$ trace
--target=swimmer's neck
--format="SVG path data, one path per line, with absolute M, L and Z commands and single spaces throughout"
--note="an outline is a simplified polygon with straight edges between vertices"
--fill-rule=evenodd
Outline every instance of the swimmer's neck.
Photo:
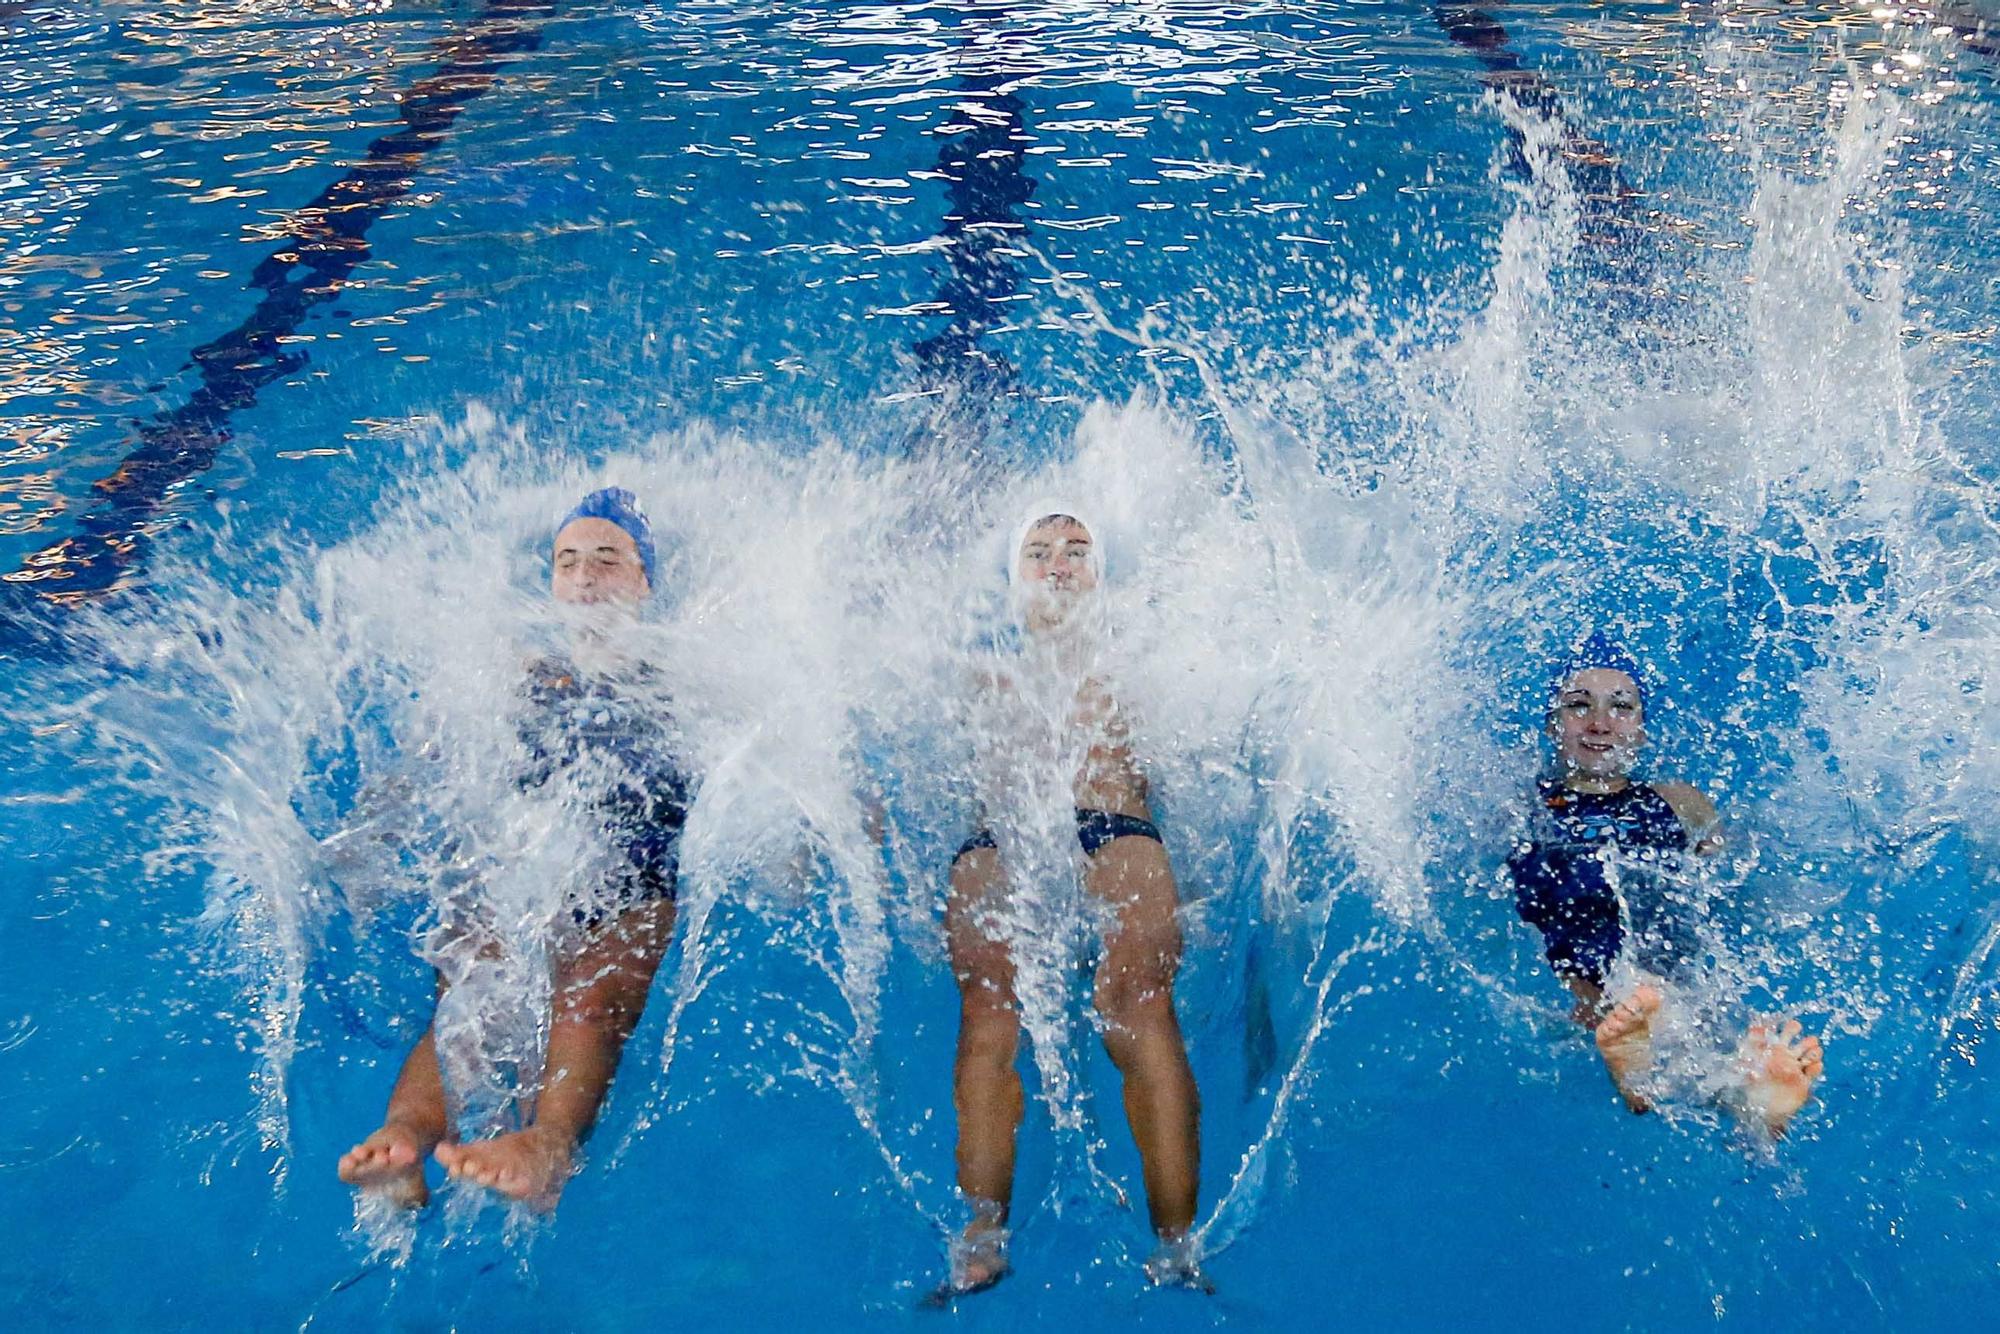
M 1086 670 L 1096 659 L 1102 647 L 1096 628 L 1080 621 L 1073 620 L 1066 623 L 1039 626 L 1032 622 L 1027 625 L 1024 645 L 1028 657 L 1046 667 L 1075 672 Z
M 573 668 L 582 674 L 593 676 L 614 676 L 629 672 L 639 663 L 640 657 L 627 637 L 610 633 L 603 627 L 585 627 L 571 635 L 567 656 Z
M 1564 774 L 1563 785 L 1567 790 L 1585 795 L 1612 795 L 1623 791 L 1633 785 L 1628 775 L 1617 775 L 1595 776 L 1572 771 Z

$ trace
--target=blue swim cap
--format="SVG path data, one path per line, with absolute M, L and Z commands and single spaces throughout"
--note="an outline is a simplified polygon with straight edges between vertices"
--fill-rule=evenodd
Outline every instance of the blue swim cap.
M 557 522 L 554 532 L 555 536 L 575 520 L 594 517 L 611 522 L 632 537 L 648 583 L 648 592 L 653 591 L 655 584 L 656 549 L 650 524 L 632 492 L 623 488 L 607 487 L 591 493 Z
M 1591 634 L 1555 665 L 1549 677 L 1546 699 L 1551 708 L 1567 682 L 1577 674 L 1585 670 L 1598 669 L 1622 672 L 1632 679 L 1642 712 L 1648 707 L 1646 678 L 1640 664 L 1624 647 L 1608 637 L 1600 630 L 1593 630 Z

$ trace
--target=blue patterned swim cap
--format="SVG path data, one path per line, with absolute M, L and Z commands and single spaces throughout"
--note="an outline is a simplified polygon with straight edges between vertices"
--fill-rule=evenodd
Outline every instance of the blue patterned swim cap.
M 1546 707 L 1552 707 L 1568 681 L 1582 671 L 1598 669 L 1622 672 L 1632 679 L 1642 712 L 1648 707 L 1648 693 L 1645 674 L 1639 662 L 1622 646 L 1599 630 L 1593 630 L 1590 635 L 1554 665 L 1547 684 Z

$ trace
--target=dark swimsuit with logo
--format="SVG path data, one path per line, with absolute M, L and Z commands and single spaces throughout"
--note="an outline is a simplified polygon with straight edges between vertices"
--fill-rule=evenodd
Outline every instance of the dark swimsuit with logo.
M 1624 948 L 1628 929 L 1646 943 L 1640 962 L 1663 973 L 1674 970 L 1696 948 L 1667 881 L 1682 868 L 1690 842 L 1686 828 L 1665 798 L 1650 786 L 1634 783 L 1611 795 L 1579 793 L 1552 779 L 1538 782 L 1539 799 L 1527 838 L 1508 859 L 1519 916 L 1542 932 L 1547 959 L 1558 976 L 1600 984 Z M 1615 889 L 1610 869 L 1614 860 L 1618 869 Z
M 542 787 L 558 774 L 588 759 L 610 778 L 607 787 L 589 799 L 590 810 L 602 818 L 601 829 L 624 856 L 602 895 L 574 901 L 571 916 L 579 927 L 597 928 L 608 914 L 675 898 L 680 837 L 689 805 L 688 784 L 672 753 L 670 725 L 656 710 L 642 708 L 619 692 L 615 684 L 600 678 L 581 678 L 565 663 L 548 659 L 532 667 L 526 692 L 528 705 L 518 733 L 531 760 L 518 779 L 522 790 Z
M 1094 856 L 1106 845 L 1118 837 L 1135 836 L 1151 839 L 1157 843 L 1163 841 L 1156 825 L 1148 819 L 1087 808 L 1076 808 L 1075 813 L 1078 840 L 1086 856 Z M 981 828 L 962 844 L 952 858 L 952 864 L 976 849 L 998 849 L 997 839 L 990 828 Z

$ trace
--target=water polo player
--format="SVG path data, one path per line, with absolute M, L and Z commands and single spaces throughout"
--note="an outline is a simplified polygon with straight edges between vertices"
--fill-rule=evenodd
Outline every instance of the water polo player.
M 551 594 L 586 618 L 590 669 L 565 659 L 546 659 L 531 666 L 519 730 L 527 759 L 516 779 L 525 790 L 551 789 L 558 779 L 588 807 L 590 823 L 602 829 L 611 870 L 598 893 L 573 897 L 552 929 L 553 986 L 544 1062 L 528 1126 L 490 1138 L 462 1142 L 454 1134 L 436 1047 L 435 1018 L 402 1067 L 381 1127 L 340 1158 L 341 1179 L 413 1207 L 428 1199 L 423 1160 L 433 1153 L 451 1177 L 546 1209 L 554 1206 L 606 1094 L 674 929 L 678 840 L 688 801 L 687 787 L 670 749 L 666 719 L 642 701 L 647 668 L 620 660 L 615 641 L 653 591 L 656 557 L 650 526 L 629 491 L 609 488 L 592 493 L 558 523 L 552 546 Z
M 1692 983 L 1702 951 L 1703 900 L 1691 891 L 1696 862 L 1720 850 L 1723 835 L 1717 810 L 1701 792 L 1683 782 L 1636 782 L 1631 775 L 1645 740 L 1647 690 L 1640 664 L 1600 634 L 1595 634 L 1553 672 L 1547 701 L 1546 732 L 1556 749 L 1556 771 L 1539 780 L 1526 836 L 1508 861 L 1518 914 L 1541 932 L 1547 961 L 1579 1000 L 1578 1017 L 1594 1030 L 1597 1048 L 1628 1108 L 1648 1111 L 1655 1095 L 1656 1040 L 1663 1022 L 1696 1032 L 1709 1025 L 1693 1015 Z M 1807 1099 L 1822 1070 L 1821 1045 L 1794 1021 L 1755 1022 L 1724 1057 L 1721 1077 L 1706 1080 L 1707 1090 L 1751 1125 L 1780 1135 Z
M 1008 553 L 1015 625 L 1013 646 L 981 684 L 978 714 L 981 820 L 952 861 L 947 916 L 949 952 L 962 1000 L 955 1073 L 958 1184 L 973 1217 L 956 1245 L 944 1299 L 990 1286 L 1005 1277 L 1017 1134 L 1024 1112 L 1023 1084 L 1015 1064 L 1023 1017 L 1017 990 L 1022 954 L 1072 930 L 1071 922 L 1028 924 L 1020 905 L 1039 889 L 1020 880 L 1037 872 L 1014 859 L 1028 816 L 1026 788 L 1050 787 L 1049 846 L 1070 845 L 1042 871 L 1052 881 L 1080 869 L 1087 914 L 1097 914 L 1101 942 L 1093 988 L 1103 1041 L 1124 1082 L 1124 1108 L 1141 1157 L 1147 1203 L 1160 1248 L 1146 1268 L 1154 1283 L 1205 1285 L 1189 1246 L 1198 1186 L 1198 1096 L 1175 1011 L 1173 989 L 1182 949 L 1176 886 L 1118 704 L 1097 671 L 1103 628 L 1101 537 L 1068 506 L 1035 506 L 1018 531 Z

